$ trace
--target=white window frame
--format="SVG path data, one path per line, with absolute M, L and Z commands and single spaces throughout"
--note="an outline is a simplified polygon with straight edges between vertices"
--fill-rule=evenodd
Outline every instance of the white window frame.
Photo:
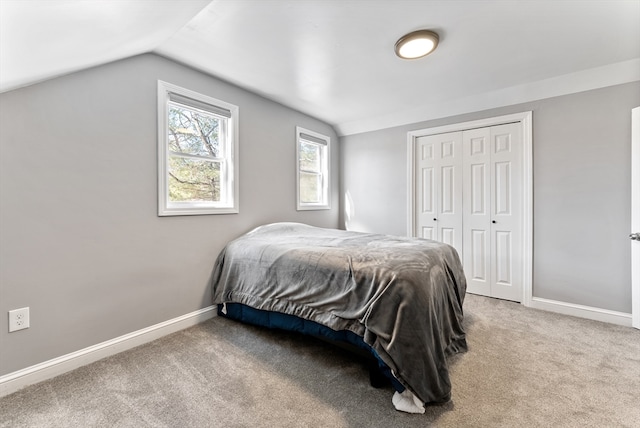
M 331 197 L 330 168 L 331 159 L 330 152 L 330 137 L 301 127 L 296 127 L 296 198 L 298 211 L 309 210 L 326 210 L 331 208 L 330 201 Z M 302 142 L 314 144 L 320 146 L 322 151 L 321 162 L 321 170 L 322 196 L 320 202 L 314 203 L 302 202 L 300 197 L 301 187 L 300 175 L 301 171 L 300 158 L 300 147 Z
M 158 85 L 158 216 L 202 215 L 207 214 L 231 214 L 239 212 L 239 169 L 238 161 L 239 119 L 239 108 L 232 104 L 159 80 Z M 184 105 L 189 108 L 198 109 L 217 116 L 222 110 L 226 119 L 226 128 L 222 161 L 224 166 L 221 171 L 221 201 L 201 202 L 173 202 L 169 200 L 169 141 L 168 118 L 170 102 Z

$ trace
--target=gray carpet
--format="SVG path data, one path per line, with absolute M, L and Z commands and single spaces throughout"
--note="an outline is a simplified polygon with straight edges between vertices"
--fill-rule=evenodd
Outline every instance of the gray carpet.
M 0 399 L 0 427 L 532 427 L 640 427 L 640 331 L 628 328 L 528 309 L 518 304 L 470 295 L 465 303 L 465 323 L 468 334 L 469 352 L 449 359 L 453 386 L 452 401 L 443 405 L 428 406 L 425 415 L 411 415 L 396 412 L 391 405 L 392 388 L 373 389 L 369 384 L 368 372 L 364 361 L 340 349 L 306 337 L 244 325 L 218 317 L 199 325 L 92 364 Z

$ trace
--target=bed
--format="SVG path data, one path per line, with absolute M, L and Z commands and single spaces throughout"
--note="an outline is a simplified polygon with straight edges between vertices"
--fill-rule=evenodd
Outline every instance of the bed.
M 298 223 L 274 223 L 258 227 L 227 244 L 216 259 L 212 279 L 212 297 L 222 316 L 269 327 L 299 331 L 347 343 L 370 352 L 392 379 L 396 392 L 392 400 L 396 409 L 422 414 L 424 403 L 439 403 L 448 401 L 452 395 L 446 356 L 467 350 L 466 338 L 462 323 L 466 281 L 458 255 L 452 246 L 431 240 L 321 228 Z

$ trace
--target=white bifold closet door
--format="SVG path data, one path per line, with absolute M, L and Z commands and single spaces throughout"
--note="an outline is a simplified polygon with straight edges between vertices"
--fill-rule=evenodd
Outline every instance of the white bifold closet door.
M 468 292 L 509 300 L 522 301 L 523 244 L 522 239 L 523 219 L 521 190 L 523 177 L 521 124 L 514 123 L 464 131 L 425 136 L 416 138 L 416 231 L 419 236 L 447 243 L 456 248 L 462 260 L 467 280 Z
M 469 292 L 503 299 L 521 301 L 522 287 L 520 283 L 522 276 L 522 203 L 520 191 L 522 187 L 522 148 L 519 124 L 507 124 L 463 132 L 463 252 L 463 261 Z

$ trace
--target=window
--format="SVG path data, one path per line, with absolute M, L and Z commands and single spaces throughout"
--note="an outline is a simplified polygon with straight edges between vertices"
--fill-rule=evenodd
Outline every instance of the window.
M 238 122 L 239 110 L 237 106 L 164 82 L 158 81 L 158 142 L 159 182 L 158 212 L 159 216 L 238 213 L 238 167 L 237 163 L 238 143 Z
M 296 126 L 297 154 L 297 210 L 309 210 L 330 209 L 329 196 L 329 159 L 330 141 L 329 137 Z

